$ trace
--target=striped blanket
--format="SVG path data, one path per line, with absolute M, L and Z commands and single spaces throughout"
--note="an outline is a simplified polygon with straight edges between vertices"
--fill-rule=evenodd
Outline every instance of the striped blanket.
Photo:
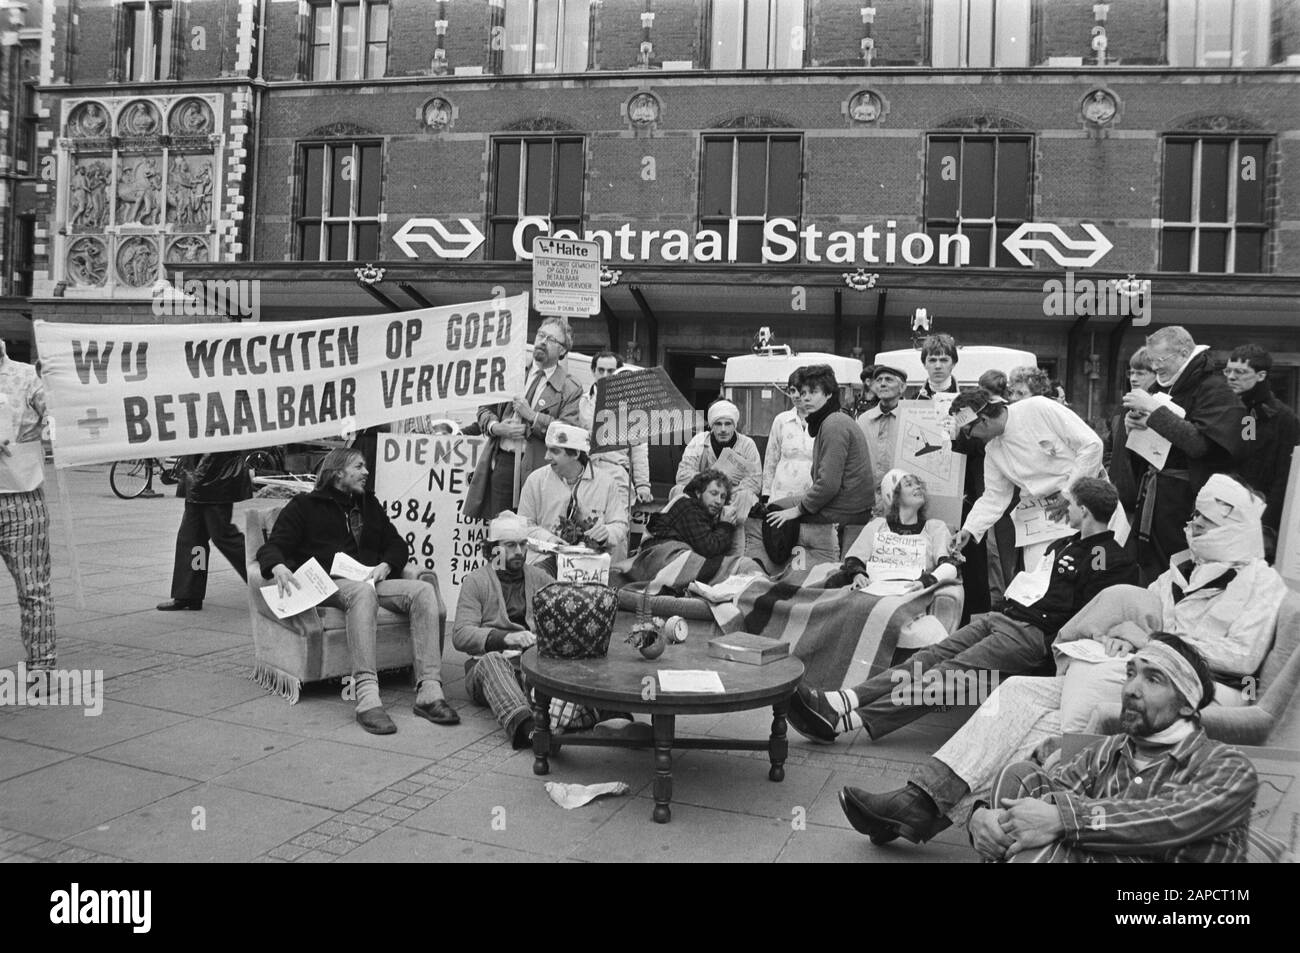
M 762 567 L 752 559 L 742 556 L 704 557 L 695 552 L 683 541 L 667 540 L 653 546 L 641 549 L 625 570 L 627 577 L 645 585 L 636 587 L 653 595 L 669 590 L 679 593 L 685 592 L 690 583 L 698 581 L 708 583 L 724 580 L 734 575 L 750 573 L 762 573 Z
M 734 602 L 712 606 L 716 621 L 724 632 L 745 631 L 791 642 L 793 655 L 805 663 L 805 683 L 815 688 L 850 688 L 888 668 L 897 645 L 900 631 L 917 616 L 923 615 L 940 587 L 933 587 L 899 596 L 877 596 L 847 588 L 824 589 L 816 587 L 828 567 L 818 567 L 808 571 L 788 573 L 776 580 L 757 580 L 741 591 Z

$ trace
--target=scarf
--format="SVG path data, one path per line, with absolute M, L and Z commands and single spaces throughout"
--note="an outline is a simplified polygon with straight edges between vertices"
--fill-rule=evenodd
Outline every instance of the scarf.
M 832 414 L 840 410 L 838 394 L 832 394 L 821 408 L 807 416 L 808 434 L 816 439 L 823 422 Z
M 1172 746 L 1176 745 L 1192 734 L 1196 726 L 1192 720 L 1187 718 L 1180 718 L 1171 725 L 1156 733 L 1141 739 L 1134 739 L 1136 748 L 1140 755 L 1145 756 L 1139 759 L 1144 763 L 1149 764 L 1156 760 L 1163 753 L 1141 751 L 1146 746 Z
M 724 450 L 735 446 L 738 434 L 734 432 L 731 438 L 727 443 L 722 443 L 718 441 L 710 431 L 709 439 L 715 457 L 720 457 Z

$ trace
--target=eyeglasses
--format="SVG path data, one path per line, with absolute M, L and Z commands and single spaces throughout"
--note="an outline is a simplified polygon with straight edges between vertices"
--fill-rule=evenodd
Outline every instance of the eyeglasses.
M 538 332 L 535 336 L 534 344 L 555 344 L 563 346 L 564 342 L 560 339 L 553 336 L 545 332 Z

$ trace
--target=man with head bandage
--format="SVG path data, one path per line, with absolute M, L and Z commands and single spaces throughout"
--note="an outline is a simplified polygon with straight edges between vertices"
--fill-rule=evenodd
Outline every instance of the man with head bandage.
M 972 842 L 986 858 L 1030 862 L 1238 862 L 1245 858 L 1251 811 L 1258 785 L 1255 769 L 1239 751 L 1207 737 L 1196 714 L 1211 702 L 1215 691 L 1209 668 L 1196 649 L 1177 636 L 1157 631 L 1128 661 L 1122 695 L 1122 733 L 1095 743 L 1049 771 L 1031 762 L 1017 762 L 1003 769 L 994 784 L 992 807 L 978 806 L 971 818 Z
M 1195 515 L 1185 528 L 1190 551 L 1179 554 L 1171 567 L 1146 589 L 1126 585 L 1112 586 L 1096 597 L 1063 626 L 1054 643 L 1060 675 L 1053 677 L 1013 677 L 1003 682 L 974 715 L 916 772 L 908 786 L 886 794 L 870 794 L 858 806 L 876 818 L 872 831 L 884 828 L 915 842 L 923 841 L 967 814 L 976 797 L 985 796 L 997 765 L 1017 760 L 1065 732 L 1088 730 L 1113 703 L 1128 678 L 1127 663 L 1131 653 L 1147 648 L 1155 632 L 1172 632 L 1203 657 L 1211 675 L 1207 704 L 1241 706 L 1253 702 L 1242 689 L 1245 678 L 1255 676 L 1271 643 L 1286 586 L 1262 558 L 1261 501 L 1238 482 L 1218 474 L 1210 478 L 1197 496 Z M 1100 643 L 1091 647 L 1067 645 L 1083 639 Z M 1074 655 L 1103 660 L 1084 662 Z
M 670 501 L 683 494 L 686 486 L 694 477 L 708 470 L 718 470 L 726 474 L 732 485 L 732 498 L 721 519 L 738 527 L 731 553 L 744 556 L 744 524 L 762 491 L 763 463 L 756 444 L 750 437 L 739 432 L 739 408 L 729 400 L 722 399 L 711 404 L 707 412 L 708 429 L 694 436 L 687 444 L 676 474 L 675 486 L 670 495 Z

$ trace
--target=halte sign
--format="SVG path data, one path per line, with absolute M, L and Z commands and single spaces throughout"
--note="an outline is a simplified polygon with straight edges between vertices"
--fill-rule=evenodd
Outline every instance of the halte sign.
M 598 242 L 537 236 L 533 242 L 533 304 L 537 311 L 544 315 L 587 317 L 599 313 L 601 308 L 599 283 L 601 251 Z
M 405 418 L 502 401 L 523 390 L 523 368 L 517 358 L 527 332 L 528 295 L 402 313 L 268 324 L 128 325 L 81 325 L 34 322 L 52 420 L 55 461 L 59 467 L 141 457 L 240 449 L 333 436 Z

